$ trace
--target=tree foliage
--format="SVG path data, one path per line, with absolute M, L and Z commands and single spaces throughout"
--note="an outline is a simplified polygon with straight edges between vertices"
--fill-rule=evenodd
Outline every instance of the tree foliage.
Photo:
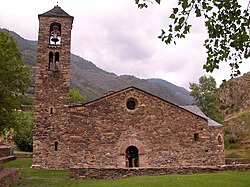
M 216 82 L 214 78 L 210 76 L 209 77 L 203 76 L 202 75 L 199 79 L 199 84 L 194 83 L 190 83 L 190 91 L 191 89 L 190 95 L 194 97 L 195 103 L 207 116 L 216 121 L 221 122 L 222 120 L 222 116 L 219 110 L 219 106 L 220 106 L 218 99 L 218 89 L 216 86 Z
M 15 114 L 15 118 L 14 127 L 13 127 L 15 131 L 14 138 L 14 142 L 18 147 L 21 151 L 32 151 L 33 145 L 33 112 L 16 112 Z
M 18 49 L 17 45 L 15 42 L 13 37 L 7 32 L 0 32 L 0 102 L 0 129 L 7 125 L 11 125 L 11 120 L 13 120 L 13 110 L 20 108 L 20 103 L 22 95 L 25 93 L 28 87 L 29 79 L 29 70 L 22 60 L 21 54 Z
M 70 92 L 70 103 L 82 103 L 85 99 L 85 97 L 81 95 L 82 94 L 78 91 L 80 90 L 75 89 L 71 89 Z
M 208 72 L 213 72 L 214 69 L 219 69 L 219 63 L 223 61 L 228 61 L 232 71 L 231 76 L 233 77 L 240 74 L 239 68 L 239 64 L 242 63 L 242 58 L 249 58 L 250 54 L 250 39 L 249 35 L 250 31 L 250 0 L 247 8 L 243 12 L 237 0 L 178 0 L 178 7 L 174 7 L 169 17 L 174 22 L 168 26 L 168 28 L 162 31 L 159 37 L 165 44 L 176 43 L 176 38 L 185 38 L 190 31 L 192 26 L 189 22 L 189 18 L 191 14 L 195 14 L 196 17 L 203 17 L 205 21 L 205 26 L 208 33 L 208 39 L 205 40 L 204 45 L 206 49 L 207 56 L 207 60 L 203 67 Z M 134 0 L 140 9 L 148 6 L 147 3 L 151 0 Z M 160 5 L 161 0 L 154 0 Z

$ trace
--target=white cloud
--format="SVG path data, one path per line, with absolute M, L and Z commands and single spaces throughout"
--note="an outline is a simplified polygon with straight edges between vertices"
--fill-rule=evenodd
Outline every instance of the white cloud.
M 97 0 L 75 1 L 77 0 L 65 1 L 59 0 L 59 6 L 74 17 L 72 36 L 72 52 L 92 62 L 107 71 L 113 72 L 119 75 L 126 74 L 134 75 L 140 78 L 161 78 L 180 86 L 189 87 L 189 82 L 198 82 L 199 77 L 206 73 L 202 68 L 206 58 L 205 50 L 203 46 L 203 42 L 206 37 L 206 32 L 204 28 L 202 20 L 198 21 L 191 17 L 190 21 L 193 25 L 191 33 L 186 39 L 178 40 L 176 45 L 166 45 L 157 38 L 162 28 L 165 29 L 170 22 L 169 18 L 169 13 L 176 4 L 176 0 L 165 0 L 159 7 L 156 3 L 147 9 L 141 10 L 136 7 L 133 0 L 109 0 L 103 1 Z M 58 0 L 45 0 L 41 1 L 35 0 L 28 0 L 24 1 L 14 0 L 0 0 L 1 5 L 0 10 L 0 28 L 4 27 L 14 31 L 27 39 L 36 40 L 38 32 L 38 15 L 52 9 Z M 226 64 L 221 64 L 220 71 L 216 71 L 212 74 L 217 80 L 219 84 L 222 79 L 228 79 L 230 74 L 230 69 Z M 243 62 L 244 72 L 250 71 L 250 67 Z

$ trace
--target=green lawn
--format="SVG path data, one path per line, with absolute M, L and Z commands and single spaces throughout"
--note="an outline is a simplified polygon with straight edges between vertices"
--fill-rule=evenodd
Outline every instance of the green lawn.
M 14 150 L 14 154 L 32 154 L 32 152 L 21 151 L 19 150 Z
M 35 169 L 30 168 L 32 160 L 27 158 L 23 159 L 20 158 L 14 161 L 9 162 L 4 164 L 5 168 L 9 167 L 10 168 L 21 168 L 21 180 L 12 186 L 24 186 L 31 187 L 42 186 L 46 187 L 51 186 L 57 187 L 72 186 L 81 187 L 79 186 L 88 187 L 203 187 L 250 187 L 250 172 L 224 172 L 209 174 L 178 175 L 151 176 L 131 177 L 126 178 L 122 179 L 108 180 L 76 180 L 69 179 L 68 175 L 68 171 L 49 170 Z

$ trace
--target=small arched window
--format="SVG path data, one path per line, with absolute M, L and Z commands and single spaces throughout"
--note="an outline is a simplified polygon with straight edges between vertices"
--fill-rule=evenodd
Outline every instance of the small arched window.
M 61 43 L 61 24 L 56 22 L 52 23 L 51 22 L 50 29 L 50 39 L 49 44 L 54 45 L 60 45 Z
M 194 140 L 197 141 L 199 140 L 199 133 L 194 133 Z
M 223 144 L 221 135 L 219 135 L 217 139 L 218 141 L 218 145 L 222 145 Z
M 55 151 L 59 150 L 58 149 L 58 143 L 59 142 L 55 141 L 55 146 L 54 144 L 55 148 Z
M 49 62 L 48 69 L 49 71 L 53 71 L 53 52 L 49 52 Z
M 50 114 L 53 114 L 53 108 L 51 107 L 49 111 Z
M 60 66 L 59 65 L 59 52 L 56 52 L 55 55 L 55 71 L 59 71 L 60 67 L 59 69 Z

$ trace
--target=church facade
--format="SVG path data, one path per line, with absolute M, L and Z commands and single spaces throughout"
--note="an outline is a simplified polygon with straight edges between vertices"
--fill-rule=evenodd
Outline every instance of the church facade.
M 70 64 L 70 43 L 73 18 L 56 5 L 53 9 L 39 16 L 39 36 L 38 41 L 35 98 L 33 145 L 33 167 L 42 168 L 54 168 L 59 169 L 75 167 L 120 168 L 142 167 L 143 168 L 181 166 L 208 166 L 221 165 L 225 163 L 224 153 L 223 126 L 209 119 L 196 108 L 179 106 L 137 88 L 133 87 L 126 88 L 117 92 L 112 92 L 96 100 L 80 105 L 69 105 Z

